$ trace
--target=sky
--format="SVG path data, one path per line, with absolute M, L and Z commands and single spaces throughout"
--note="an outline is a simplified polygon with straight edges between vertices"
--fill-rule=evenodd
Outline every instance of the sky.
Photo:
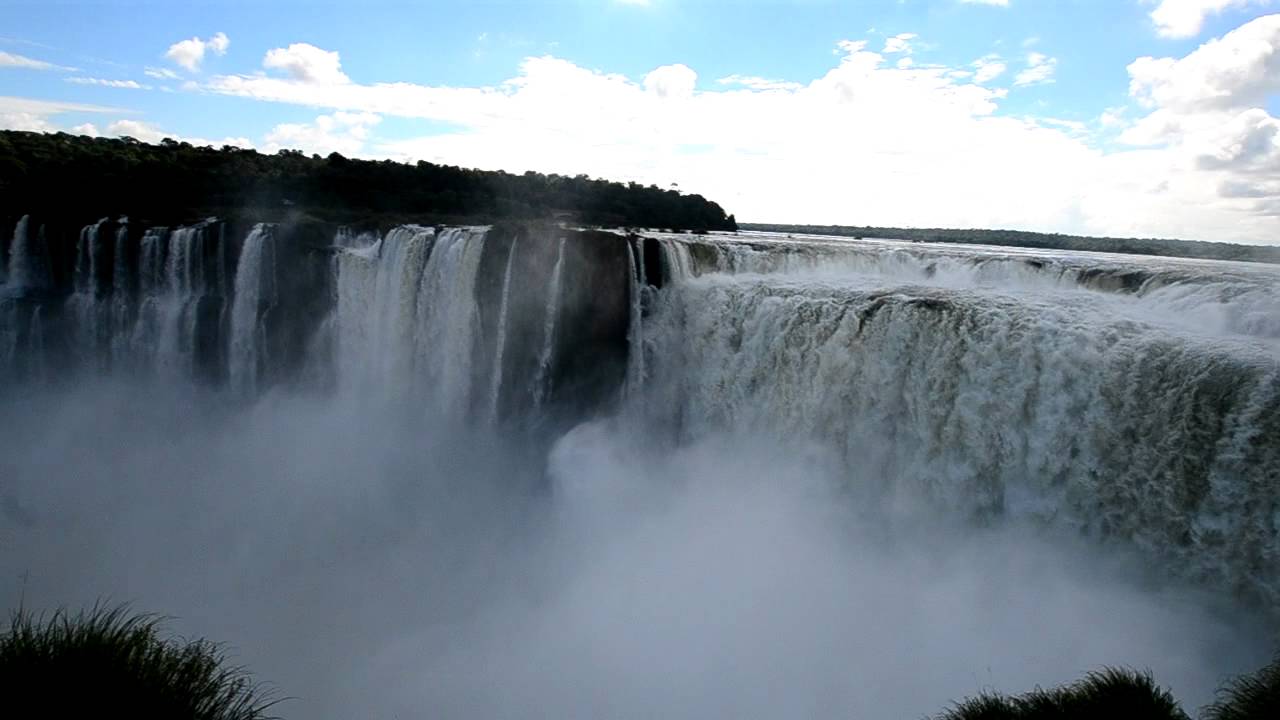
M 703 193 L 742 221 L 928 227 L 991 227 L 1099 235 L 1165 237 L 1280 245 L 1280 0 L 908 0 L 741 2 L 698 0 L 529 0 L 525 2 L 199 2 L 0 0 L 0 128 L 185 141 L 416 162 L 600 177 Z

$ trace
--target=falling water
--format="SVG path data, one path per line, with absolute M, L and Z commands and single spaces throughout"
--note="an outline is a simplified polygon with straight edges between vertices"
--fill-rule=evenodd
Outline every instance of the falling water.
M 489 393 L 488 417 L 491 423 L 496 423 L 498 414 L 498 405 L 502 381 L 504 353 L 506 341 L 508 309 L 513 265 L 516 255 L 519 238 L 515 236 L 509 250 L 505 268 L 496 334 L 496 344 Z
M 30 218 L 24 215 L 16 225 L 10 249 L 8 272 L 8 287 L 18 290 L 38 290 L 47 288 L 49 283 L 48 273 L 47 252 L 44 240 L 44 229 L 42 225 L 34 238 L 29 228 Z
M 552 272 L 544 316 L 543 341 L 532 386 L 533 408 L 535 413 L 541 409 L 550 391 L 550 370 L 552 365 L 556 336 L 556 323 L 559 312 L 565 245 L 565 239 L 561 238 L 558 245 L 557 258 Z
M 441 234 L 428 261 L 419 292 L 417 305 L 416 356 L 421 360 L 425 392 L 432 399 L 435 410 L 447 417 L 463 417 L 471 399 L 474 365 L 473 360 L 479 317 L 475 296 L 477 277 L 487 231 L 455 228 Z
M 640 398 L 645 376 L 645 351 L 642 316 L 643 312 L 642 301 L 647 288 L 644 267 L 643 238 L 637 238 L 634 248 L 629 244 L 628 250 L 630 307 L 628 335 L 627 339 L 629 347 L 627 373 L 623 388 L 624 397 Z M 635 259 L 638 253 L 639 262 Z
M 266 362 L 265 353 L 267 345 L 265 321 L 266 315 L 277 301 L 276 268 L 272 226 L 258 223 L 244 241 L 234 281 L 234 299 L 231 314 L 229 365 L 232 388 L 247 398 L 253 396 L 259 389 L 259 375 Z

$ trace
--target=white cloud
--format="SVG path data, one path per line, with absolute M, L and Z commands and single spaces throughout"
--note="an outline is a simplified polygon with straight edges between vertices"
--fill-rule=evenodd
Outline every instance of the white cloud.
M 0 51 L 0 68 L 12 68 L 38 70 L 51 70 L 70 71 L 76 69 L 66 67 L 16 54 Z
M 351 81 L 341 70 L 339 53 L 332 51 L 326 51 L 306 43 L 294 43 L 285 48 L 271 49 L 264 58 L 263 65 L 267 69 L 284 71 L 292 80 L 314 84 L 345 84 Z
M 1058 60 L 1038 52 L 1032 52 L 1027 55 L 1026 62 L 1026 67 L 1014 77 L 1014 86 L 1026 86 L 1053 83 Z
M 327 155 L 333 152 L 349 157 L 359 157 L 363 155 L 371 128 L 381 121 L 381 117 L 373 113 L 336 112 L 331 115 L 321 115 L 310 124 L 281 124 L 274 127 L 266 136 L 265 152 L 274 153 L 282 149 L 300 150 L 309 154 Z
M 95 125 L 91 123 L 85 123 L 71 127 L 70 130 L 71 134 L 86 135 L 92 137 L 99 137 L 101 133 Z
M 1111 129 L 1126 126 L 1128 123 L 1124 116 L 1127 111 L 1127 107 L 1122 106 L 1108 108 L 1099 116 L 1098 121 L 1103 128 Z
M 228 37 L 225 33 L 219 32 L 206 41 L 196 37 L 180 41 L 170 46 L 165 56 L 178 65 L 192 72 L 198 71 L 207 51 L 219 56 L 224 55 L 229 47 L 230 42 Z
M 1280 204 L 1280 122 L 1262 107 L 1280 88 L 1280 14 L 1258 18 L 1215 40 L 1211 40 L 1182 58 L 1139 58 L 1127 68 L 1131 77 L 1130 94 L 1149 111 L 1120 134 L 1120 140 L 1134 145 L 1159 148 L 1181 169 L 1195 171 L 1198 176 L 1212 180 L 1219 197 L 1259 216 L 1273 217 Z
M 1088 128 L 1073 120 L 1007 117 L 996 113 L 1008 90 L 975 83 L 978 66 L 896 66 L 897 58 L 870 51 L 862 41 L 839 42 L 834 68 L 801 84 L 737 75 L 700 90 L 693 68 L 668 64 L 638 79 L 594 71 L 554 57 L 528 57 L 513 78 L 495 87 L 438 87 L 404 83 L 356 83 L 343 74 L 337 54 L 315 48 L 305 56 L 323 59 L 324 74 L 314 71 L 315 63 L 280 63 L 273 74 L 219 76 L 200 86 L 205 91 L 327 109 L 316 121 L 273 128 L 267 145 L 495 169 L 585 174 L 667 187 L 673 182 L 718 201 L 742 220 L 925 226 L 984 226 L 1114 235 L 1175 236 L 1208 239 L 1274 241 L 1278 220 L 1262 212 L 1269 198 L 1228 197 L 1220 192 L 1228 179 L 1235 194 L 1263 192 L 1271 181 L 1260 169 L 1270 156 L 1252 149 L 1266 136 L 1266 125 L 1244 119 L 1221 136 L 1205 136 L 1194 144 L 1104 151 L 1092 143 Z M 370 122 L 344 120 L 340 113 L 424 119 L 454 126 L 454 130 L 391 142 L 374 138 Z M 1053 58 L 1028 57 L 1028 66 L 1045 67 L 1052 76 Z M 1232 148 L 1232 131 L 1243 137 L 1239 153 Z
M 1127 67 L 1131 78 L 1130 93 L 1145 106 L 1169 108 L 1181 112 L 1196 112 L 1215 109 L 1236 108 L 1265 104 L 1267 97 L 1280 91 L 1280 14 L 1257 18 L 1218 39 L 1211 40 L 1182 59 L 1141 57 Z
M 973 4 L 994 6 L 1005 7 L 1009 7 L 1009 0 L 958 0 L 963 4 Z
M 1229 8 L 1241 8 L 1251 5 L 1267 4 L 1268 0 L 1160 0 L 1159 4 L 1151 11 L 1150 16 L 1156 27 L 1157 32 L 1161 37 L 1178 38 L 1194 37 L 1199 34 L 1208 15 L 1220 13 Z
M 887 38 L 882 52 L 887 53 L 912 53 L 910 42 L 918 36 L 913 33 L 903 33 Z
M 647 74 L 643 81 L 645 89 L 661 98 L 687 98 L 693 95 L 697 78 L 696 72 L 682 64 L 674 64 L 660 67 Z
M 67 113 L 122 113 L 121 109 L 86 104 L 39 100 L 24 98 L 0 96 L 0 129 L 52 132 L 58 128 L 51 120 L 55 116 Z
M 155 144 L 165 139 L 170 139 L 182 142 L 187 142 L 196 146 L 209 146 L 218 147 L 229 145 L 246 148 L 254 148 L 253 144 L 248 138 L 240 137 L 229 137 L 218 140 L 212 140 L 196 137 L 186 137 L 173 133 L 166 132 L 153 124 L 134 120 L 124 119 L 113 122 L 107 126 L 104 136 L 131 137 L 142 142 Z
M 65 80 L 74 84 L 89 85 L 93 85 L 116 88 L 133 89 L 144 89 L 149 90 L 153 88 L 148 85 L 143 85 L 131 80 L 117 80 L 86 77 L 70 77 Z
M 144 74 L 149 77 L 156 79 L 160 79 L 175 80 L 180 78 L 179 74 L 169 69 L 149 66 L 144 69 Z
M 995 54 L 991 54 L 978 59 L 971 64 L 975 69 L 973 76 L 974 82 L 980 84 L 988 82 L 1000 76 L 1007 70 L 1007 66 L 1000 56 Z

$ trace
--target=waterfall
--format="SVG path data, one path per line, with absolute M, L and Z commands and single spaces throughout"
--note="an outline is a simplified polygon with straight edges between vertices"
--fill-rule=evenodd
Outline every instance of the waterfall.
M 45 290 L 50 284 L 47 251 L 44 240 L 44 226 L 40 227 L 34 238 L 29 228 L 30 220 L 29 216 L 24 215 L 16 224 L 10 249 L 8 272 L 8 286 L 17 290 Z
M 476 364 L 473 360 L 479 317 L 475 293 L 477 277 L 487 231 L 455 227 L 441 234 L 429 259 L 418 295 L 417 311 L 416 354 L 422 365 L 420 377 L 436 411 L 445 417 L 462 417 L 470 403 Z
M 109 320 L 110 307 L 107 297 L 110 293 L 102 285 L 101 257 L 103 252 L 102 235 L 109 220 L 105 218 L 82 228 L 77 244 L 73 283 L 73 293 L 67 302 L 75 328 L 76 347 L 80 351 L 83 364 L 102 370 L 107 369 L 107 358 L 102 350 L 111 343 Z
M 508 254 L 504 274 L 498 320 L 496 331 L 496 344 L 489 393 L 489 403 L 488 414 L 491 424 L 496 424 L 498 417 L 498 406 L 502 381 L 504 352 L 506 342 L 508 309 L 513 265 L 516 255 L 519 237 L 513 238 Z
M 693 277 L 697 274 L 697 266 L 694 262 L 689 246 L 686 242 L 669 238 L 660 238 L 658 241 L 662 260 L 664 281 L 677 283 Z
M 627 372 L 623 388 L 624 398 L 641 398 L 645 374 L 645 352 L 642 314 L 643 314 L 642 300 L 647 289 L 644 266 L 643 238 L 637 238 L 634 248 L 628 243 L 629 285 L 630 299 L 629 322 L 627 342 L 629 346 Z M 639 262 L 635 259 L 638 253 Z
M 277 300 L 275 253 L 271 225 L 257 224 L 245 240 L 235 276 L 230 335 L 229 366 L 232 388 L 246 397 L 252 396 L 259 390 L 261 369 L 266 365 L 265 351 L 267 346 L 265 317 Z
M 126 219 L 122 219 L 116 233 L 114 246 L 110 308 L 108 312 L 110 320 L 110 351 L 112 367 L 118 367 L 128 362 L 130 358 L 132 331 L 135 318 L 137 280 L 135 277 L 133 259 L 131 251 L 129 228 Z
M 556 323 L 559 313 L 565 245 L 566 240 L 562 237 L 559 241 L 556 261 L 552 273 L 547 298 L 547 305 L 544 314 L 543 339 L 532 386 L 533 407 L 535 412 L 542 408 L 550 391 L 550 372 L 553 360 L 556 337 Z
M 893 283 L 876 276 L 785 273 L 774 275 L 709 274 L 664 288 L 645 330 L 655 344 L 646 406 L 664 414 L 649 421 L 654 428 L 675 428 L 682 442 L 719 432 L 758 433 L 824 444 L 842 455 L 852 490 L 886 512 L 926 505 L 980 518 L 1001 515 L 1073 526 L 1096 536 L 1122 538 L 1190 576 L 1242 588 L 1271 602 L 1280 600 L 1280 570 L 1271 560 L 1280 548 L 1274 488 L 1280 457 L 1280 362 L 1274 345 L 1251 338 L 1226 338 L 1117 313 L 1116 300 L 1090 290 L 1026 292 Z
M 393 385 L 410 380 L 414 366 L 413 347 L 417 295 L 426 261 L 435 243 L 435 229 L 403 225 L 393 229 L 374 245 L 364 249 L 340 251 L 337 256 L 337 345 L 339 380 L 350 392 L 393 395 Z

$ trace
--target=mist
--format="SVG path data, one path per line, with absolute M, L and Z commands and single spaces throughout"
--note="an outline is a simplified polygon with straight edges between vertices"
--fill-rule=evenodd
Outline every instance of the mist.
M 377 411 L 337 396 L 275 390 L 247 406 L 179 384 L 99 380 L 6 392 L 0 403 L 0 596 L 6 606 L 80 608 L 103 599 L 169 615 L 174 632 L 226 642 L 235 659 L 290 698 L 276 709 L 286 718 L 480 717 L 920 717 L 982 690 L 1020 691 L 1067 682 L 1104 665 L 1149 669 L 1190 709 L 1206 702 L 1223 676 L 1253 668 L 1271 652 L 1257 619 L 1225 599 L 1163 577 L 1122 547 L 1007 518 L 976 524 L 900 497 L 895 508 L 871 505 L 847 490 L 859 481 L 829 446 L 724 430 L 682 444 L 655 440 L 624 413 L 609 413 L 545 440 L 404 411 Z

